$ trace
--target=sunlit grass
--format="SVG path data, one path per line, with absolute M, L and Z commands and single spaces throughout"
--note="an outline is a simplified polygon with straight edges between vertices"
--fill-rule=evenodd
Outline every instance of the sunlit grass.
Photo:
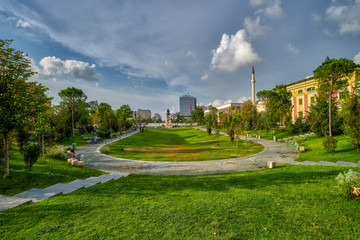
M 213 239 L 357 239 L 360 234 L 358 207 L 358 201 L 346 199 L 337 191 L 335 178 L 337 174 L 348 169 L 341 167 L 302 166 L 284 165 L 274 169 L 268 169 L 252 172 L 197 176 L 162 176 L 134 175 L 76 191 L 72 193 L 25 206 L 18 207 L 0 212 L 0 236 L 5 239 Z

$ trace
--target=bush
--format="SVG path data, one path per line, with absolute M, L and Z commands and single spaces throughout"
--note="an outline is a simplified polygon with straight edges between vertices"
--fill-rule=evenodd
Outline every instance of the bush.
M 337 147 L 337 143 L 338 141 L 334 138 L 329 136 L 325 136 L 327 137 L 323 140 L 323 145 L 324 149 L 328 152 L 334 153 Z
M 101 153 L 106 154 L 110 153 L 110 148 L 106 146 L 105 146 L 101 148 L 100 151 Z
M 47 150 L 47 156 L 49 156 L 49 157 L 57 159 L 62 160 L 66 159 L 66 154 L 63 148 L 59 147 L 53 147 Z
M 360 188 L 360 175 L 358 172 L 354 172 L 351 168 L 347 173 L 339 173 L 339 175 L 335 178 L 338 182 L 338 187 L 341 193 L 345 195 L 349 198 L 354 198 L 359 199 L 360 197 Z
M 30 144 L 32 145 L 28 145 L 23 148 L 23 152 L 25 164 L 25 168 L 30 171 L 32 166 L 37 160 L 40 156 L 41 149 L 39 145 L 37 144 Z

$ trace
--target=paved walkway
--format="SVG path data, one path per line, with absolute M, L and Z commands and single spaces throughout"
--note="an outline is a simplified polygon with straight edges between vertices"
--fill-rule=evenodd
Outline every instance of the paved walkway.
M 296 152 L 291 151 L 290 147 L 286 144 L 263 139 L 259 139 L 248 137 L 247 140 L 253 141 L 262 144 L 265 148 L 262 152 L 246 157 L 234 158 L 222 160 L 218 160 L 195 162 L 157 162 L 132 160 L 117 158 L 109 156 L 99 153 L 99 149 L 110 142 L 101 145 L 88 145 L 80 147 L 78 151 L 85 155 L 84 157 L 86 161 L 85 166 L 107 171 L 116 172 L 124 172 L 140 174 L 165 175 L 195 175 L 221 173 L 248 171 L 256 170 L 267 167 L 267 161 L 274 161 L 277 165 L 289 162 L 294 161 L 297 155 Z M 119 140 L 114 138 L 111 142 Z M 245 139 L 245 137 L 240 138 Z

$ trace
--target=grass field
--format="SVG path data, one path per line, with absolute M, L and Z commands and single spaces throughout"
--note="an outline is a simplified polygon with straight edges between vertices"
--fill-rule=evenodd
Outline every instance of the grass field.
M 45 160 L 49 160 L 44 162 L 41 156 L 33 166 L 31 171 L 27 171 L 24 167 L 24 163 L 23 156 L 19 152 L 19 148 L 15 147 L 11 152 L 10 163 L 10 174 L 11 178 L 4 179 L 3 177 L 0 177 L 0 195 L 6 195 L 10 196 L 34 188 L 44 188 L 59 183 L 69 182 L 76 179 L 84 179 L 93 176 L 98 176 L 104 173 L 96 169 L 74 167 L 67 164 L 65 160 L 61 160 L 50 158 L 45 156 Z M 2 175 L 4 169 L 0 168 Z
M 356 162 L 360 161 L 360 151 L 356 150 L 351 143 L 347 140 L 348 136 L 344 135 L 334 137 L 338 140 L 337 148 L 335 153 L 329 153 L 324 150 L 322 143 L 324 138 L 318 137 L 314 135 L 312 136 L 305 137 L 305 141 L 300 145 L 304 146 L 306 151 L 299 153 L 297 161 L 312 161 L 316 162 L 323 161 L 335 162 L 340 161 L 352 162 Z
M 360 234 L 358 207 L 359 201 L 346 199 L 337 192 L 335 177 L 348 168 L 340 167 L 304 166 L 284 165 L 274 169 L 268 169 L 251 172 L 197 176 L 161 176 L 133 175 L 54 198 L 48 199 L 34 204 L 22 206 L 0 212 L 0 236 L 4 239 L 357 239 Z
M 257 143 L 239 140 L 238 145 L 238 154 L 236 154 L 236 141 L 230 142 L 229 137 L 223 136 L 208 135 L 205 131 L 187 128 L 175 128 L 171 129 L 146 129 L 144 133 L 140 133 L 109 145 L 110 151 L 106 154 L 121 158 L 150 161 L 201 161 L 223 159 L 245 156 L 253 154 L 261 151 L 265 148 Z

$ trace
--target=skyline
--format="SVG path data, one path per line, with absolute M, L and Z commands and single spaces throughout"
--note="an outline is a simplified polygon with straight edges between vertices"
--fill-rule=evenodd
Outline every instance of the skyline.
M 53 103 L 57 104 L 60 100 L 57 94 L 60 90 L 70 87 L 81 88 L 88 97 L 88 101 L 96 100 L 108 103 L 116 110 L 123 104 L 129 104 L 132 110 L 147 109 L 160 114 L 163 118 L 168 107 L 173 112 L 179 112 L 179 97 L 187 93 L 197 98 L 200 105 L 218 105 L 231 102 L 240 102 L 251 98 L 251 66 L 255 65 L 256 91 L 273 89 L 277 84 L 288 84 L 305 78 L 312 75 L 312 71 L 324 61 L 327 56 L 331 58 L 350 58 L 360 65 L 360 0 L 352 0 L 284 1 L 278 0 L 180 1 L 108 1 L 104 3 L 95 0 L 89 1 L 63 1 L 59 2 L 35 1 L 16 1 L 3 0 L 0 4 L 0 39 L 13 39 L 12 47 L 29 55 L 33 63 L 33 69 L 40 74 L 32 78 L 49 88 L 49 96 L 54 98 Z

